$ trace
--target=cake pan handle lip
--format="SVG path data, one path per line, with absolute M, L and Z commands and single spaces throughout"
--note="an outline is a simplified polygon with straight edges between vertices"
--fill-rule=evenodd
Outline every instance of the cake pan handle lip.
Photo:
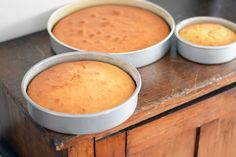
M 114 57 L 110 56 L 112 55 L 102 53 L 94 52 L 85 53 L 81 52 L 74 52 L 73 50 L 73 52 L 56 55 L 49 57 L 41 61 L 40 61 L 31 67 L 25 74 L 22 80 L 21 85 L 21 91 L 23 95 L 27 102 L 34 106 L 36 108 L 44 112 L 46 112 L 59 117 L 78 118 L 84 118 L 97 116 L 101 115 L 106 114 L 120 108 L 127 103 L 133 99 L 137 97 L 141 89 L 141 83 L 142 85 L 141 77 L 137 69 L 132 65 L 118 58 Z M 107 57 L 112 59 L 123 64 L 125 64 L 130 67 L 133 72 L 135 73 L 136 77 L 135 79 L 133 76 L 131 77 L 135 80 L 136 86 L 135 90 L 131 96 L 126 100 L 122 103 L 113 108 L 109 109 L 99 112 L 88 114 L 70 114 L 58 112 L 53 111 L 48 109 L 41 106 L 36 103 L 28 96 L 27 91 L 28 84 L 29 84 L 33 77 L 35 77 L 38 73 L 34 75 L 30 80 L 29 78 L 33 70 L 43 65 L 44 64 L 62 57 L 68 56 L 72 56 L 74 55 L 86 55 Z M 120 68 L 125 71 L 127 71 L 126 70 L 117 65 L 113 64 L 116 66 Z

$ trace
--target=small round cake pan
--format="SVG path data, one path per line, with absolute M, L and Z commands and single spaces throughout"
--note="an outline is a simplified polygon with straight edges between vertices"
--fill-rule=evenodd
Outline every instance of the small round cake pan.
M 185 40 L 179 35 L 179 31 L 185 27 L 189 25 L 200 23 L 213 23 L 222 25 L 230 29 L 235 32 L 236 32 L 236 24 L 230 21 L 220 18 L 202 16 L 204 17 L 194 17 L 186 19 L 177 24 L 175 32 L 175 34 L 177 38 L 177 49 L 180 54 L 185 58 L 191 61 L 192 61 L 203 64 L 219 64 L 223 63 L 228 62 L 236 58 L 236 51 L 235 53 L 236 47 L 236 42 L 227 45 L 221 46 L 203 46 L 191 43 Z
M 159 6 L 147 1 L 139 0 L 112 0 L 114 1 L 108 0 L 85 0 L 81 1 L 78 1 L 71 4 L 69 4 L 57 10 L 53 13 L 49 19 L 47 26 L 47 29 L 50 36 L 50 42 L 51 46 L 55 53 L 59 54 L 62 53 L 73 51 L 82 51 L 86 52 L 86 51 L 76 48 L 70 46 L 64 43 L 59 40 L 53 35 L 52 30 L 54 26 L 59 20 L 68 15 L 72 13 L 81 9 L 99 5 L 111 4 L 124 5 L 139 7 L 153 12 L 160 16 L 166 21 L 170 28 L 170 32 L 168 36 L 160 42 L 156 44 L 146 48 L 134 51 L 117 53 L 109 53 L 110 55 L 124 59 L 127 62 L 132 64 L 136 67 L 141 67 L 152 63 L 156 61 L 165 55 L 168 50 L 170 46 L 171 41 L 170 41 L 175 29 L 175 24 L 174 20 L 170 14 L 165 10 Z
M 96 133 L 101 132 L 114 127 L 120 124 L 128 119 L 132 115 L 135 110 L 137 104 L 138 96 L 141 86 L 141 78 L 139 73 L 135 67 L 118 59 L 117 59 L 106 54 L 96 53 L 91 52 L 89 53 L 72 52 L 70 53 L 62 54 L 51 57 L 41 61 L 28 70 L 24 77 L 22 81 L 21 87 L 24 98 L 27 100 L 28 108 L 29 113 L 33 120 L 39 124 L 49 129 L 53 130 L 57 132 L 71 134 L 85 134 Z M 48 68 L 60 63 L 72 61 L 78 61 L 81 60 L 90 60 L 99 61 L 112 64 L 122 69 L 128 73 L 132 77 L 136 84 L 136 88 L 134 92 L 126 101 L 119 105 L 113 108 L 99 112 L 95 113 L 87 114 L 70 114 L 55 112 L 41 106 L 36 103 L 28 96 L 27 92 L 27 88 L 32 79 L 38 74 Z

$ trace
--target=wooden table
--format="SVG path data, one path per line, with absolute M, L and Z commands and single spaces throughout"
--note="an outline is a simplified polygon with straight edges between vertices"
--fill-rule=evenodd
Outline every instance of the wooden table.
M 55 156 L 84 157 L 125 157 L 154 157 L 158 156 L 173 157 L 206 157 L 210 156 L 219 157 L 236 157 L 236 60 L 226 64 L 209 66 L 193 63 L 184 59 L 177 54 L 174 43 L 168 54 L 162 59 L 157 62 L 143 68 L 139 69 L 143 81 L 143 85 L 140 93 L 138 106 L 134 114 L 129 120 L 117 127 L 107 131 L 97 134 L 82 136 L 65 135 L 48 130 L 34 123 L 28 114 L 25 101 L 22 96 L 20 90 L 20 86 L 21 80 L 24 74 L 32 65 L 49 56 L 54 55 L 49 45 L 48 34 L 44 31 L 6 42 L 0 44 L 0 133 L 1 137 L 9 141 L 18 154 L 24 157 L 51 157 Z M 174 17 L 177 22 L 188 17 L 200 15 L 205 15 L 220 16 L 235 22 L 236 20 L 236 4 L 234 0 L 217 0 L 213 1 L 201 0 L 159 0 L 155 2 L 167 9 Z

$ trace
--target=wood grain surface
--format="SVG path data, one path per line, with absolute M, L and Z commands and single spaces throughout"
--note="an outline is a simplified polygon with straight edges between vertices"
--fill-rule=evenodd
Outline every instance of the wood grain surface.
M 194 129 L 225 115 L 236 111 L 236 87 L 228 91 L 215 96 L 185 108 L 163 117 L 154 121 L 148 123 L 141 126 L 128 131 L 127 134 L 127 138 L 128 156 L 134 156 L 139 154 L 143 152 L 147 152 L 147 149 L 152 146 L 158 145 L 162 141 L 163 141 L 168 137 L 177 135 L 183 133 L 185 130 Z M 227 104 L 226 105 L 225 100 L 227 100 Z
M 77 143 L 72 146 L 71 145 L 68 149 L 68 157 L 94 157 L 94 141 L 92 140 L 84 140 L 81 142 Z
M 0 82 L 0 130 L 2 137 L 8 141 L 12 146 L 15 151 L 16 149 L 19 156 L 26 156 L 39 157 L 46 156 L 44 157 L 55 156 L 65 156 L 64 152 L 57 152 L 51 142 L 52 142 L 48 135 L 45 133 L 45 129 L 39 126 L 35 123 L 31 119 L 28 114 L 24 113 L 25 111 L 20 108 L 20 104 L 16 104 L 18 103 L 5 88 Z M 7 119 L 4 117 L 10 117 Z
M 5 123 L 11 127 L 1 124 L 0 135 L 10 139 L 19 136 L 29 136 L 28 132 L 39 139 L 43 143 L 47 143 L 49 154 L 54 154 L 53 141 L 58 140 L 61 149 L 66 148 L 85 138 L 95 137 L 95 140 L 98 140 L 116 132 L 119 131 L 167 111 L 215 90 L 230 84 L 236 81 L 236 60 L 225 64 L 208 66 L 194 63 L 183 59 L 176 51 L 174 39 L 172 46 L 167 55 L 157 62 L 139 69 L 143 82 L 141 91 L 139 95 L 139 100 L 137 108 L 134 114 L 129 120 L 115 128 L 96 135 L 89 135 L 89 137 L 67 135 L 54 132 L 39 126 L 29 117 L 27 110 L 27 105 L 22 96 L 20 86 L 22 78 L 26 71 L 33 65 L 39 61 L 48 57 L 54 55 L 50 47 L 49 42 L 48 35 L 45 30 L 31 35 L 6 42 L 0 44 L 0 82 L 4 90 L 4 94 L 9 93 L 13 101 L 11 106 L 5 101 L 1 105 L 0 115 Z M 168 10 L 174 17 L 177 22 L 188 17 L 203 15 L 219 16 L 236 22 L 236 4 L 234 0 L 225 0 L 209 1 L 201 0 L 197 1 L 193 0 L 152 0 L 156 3 Z M 25 144 L 20 138 L 14 138 L 18 140 L 11 143 L 16 150 L 19 145 Z M 32 148 L 33 142 L 28 141 L 28 144 L 24 145 L 23 150 L 17 153 L 21 153 Z M 11 114 L 4 113 L 10 108 L 14 108 Z M 30 130 L 26 131 L 25 126 Z M 20 117 L 20 122 L 16 120 Z M 19 131 L 15 132 L 16 127 Z M 8 136 L 5 135 L 8 131 Z
M 97 141 L 95 147 L 96 153 L 96 157 L 125 157 L 126 145 L 126 135 L 123 131 L 123 133 L 120 133 L 116 134 L 113 136 Z
M 128 157 L 192 157 L 194 156 L 195 142 L 196 130 L 194 129 L 190 129 L 192 130 L 188 130 L 179 134 L 174 134 L 170 136 L 165 136 L 165 138 L 160 140 L 157 137 L 155 144 L 150 144 L 145 150 L 135 153 L 134 154 L 128 151 Z M 128 147 L 128 150 L 133 148 Z
M 221 118 L 213 121 L 212 122 L 202 126 L 201 128 L 200 139 L 199 144 L 198 157 L 235 157 L 236 155 L 236 112 L 234 112 Z

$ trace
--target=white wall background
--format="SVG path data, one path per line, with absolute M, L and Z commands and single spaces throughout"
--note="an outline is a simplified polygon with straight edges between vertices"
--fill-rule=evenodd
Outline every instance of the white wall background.
M 57 9 L 59 7 L 65 4 L 74 1 L 72 0 L 0 0 L 0 42 L 2 42 L 8 40 L 25 35 L 31 33 L 41 30 L 45 29 L 47 21 L 51 13 Z

